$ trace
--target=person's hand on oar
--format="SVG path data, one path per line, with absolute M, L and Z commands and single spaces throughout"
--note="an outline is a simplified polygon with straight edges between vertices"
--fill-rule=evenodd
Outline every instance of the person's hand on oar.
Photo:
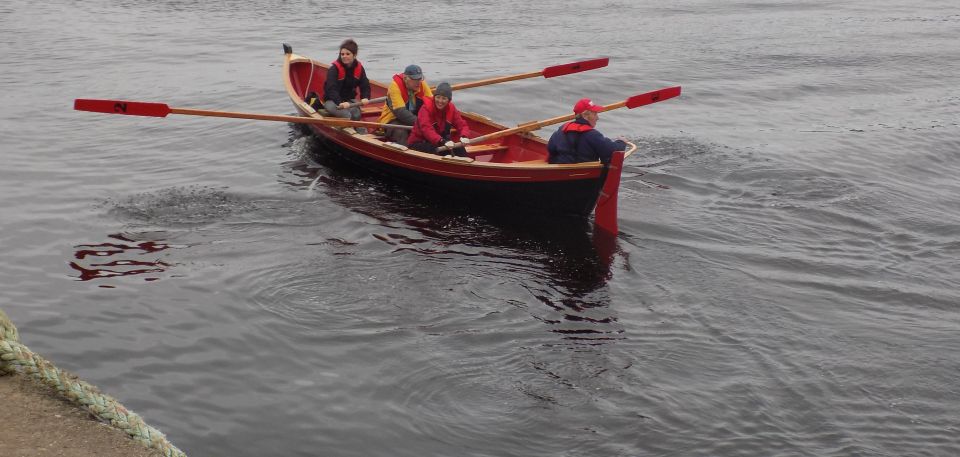
M 367 105 L 369 103 L 369 99 L 363 98 L 358 102 L 354 103 L 348 102 L 342 102 L 337 106 L 341 109 L 346 109 L 363 105 Z
M 409 148 L 423 152 L 436 153 L 449 150 L 453 155 L 462 156 L 468 155 L 463 147 L 451 147 L 456 140 L 462 140 L 462 136 L 469 136 L 471 132 L 468 124 L 452 101 L 452 90 L 450 84 L 443 82 L 438 84 L 434 97 L 425 101 L 417 116 L 417 120 L 409 137 Z

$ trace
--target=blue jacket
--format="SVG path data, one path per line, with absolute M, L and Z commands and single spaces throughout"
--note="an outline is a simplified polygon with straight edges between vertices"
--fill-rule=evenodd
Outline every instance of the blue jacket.
M 584 118 L 578 118 L 569 124 L 580 124 L 567 128 L 568 123 L 560 127 L 550 138 L 548 143 L 549 163 L 579 163 L 599 160 L 604 164 L 609 163 L 613 152 L 625 150 L 627 144 L 620 140 L 611 140 L 605 137 L 598 131 L 592 128 Z

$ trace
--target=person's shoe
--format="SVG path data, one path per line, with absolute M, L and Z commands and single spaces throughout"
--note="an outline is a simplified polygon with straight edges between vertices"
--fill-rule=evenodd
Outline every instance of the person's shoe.
M 368 129 L 364 127 L 358 127 L 355 131 L 359 134 L 364 134 L 362 135 L 368 134 Z

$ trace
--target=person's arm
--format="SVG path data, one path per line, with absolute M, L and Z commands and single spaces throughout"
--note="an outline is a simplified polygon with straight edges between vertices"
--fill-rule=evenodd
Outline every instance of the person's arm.
M 417 122 L 418 113 L 422 113 L 423 109 L 419 109 L 424 104 L 423 100 L 433 99 L 433 92 L 424 80 L 421 83 L 423 91 L 423 98 L 421 99 L 414 98 L 414 103 L 416 103 L 418 109 L 415 113 L 406 108 L 398 91 L 398 95 L 399 103 L 394 106 L 402 107 L 394 110 L 394 115 L 399 119 L 404 119 L 403 122 L 407 125 L 412 125 Z M 406 87 L 405 87 L 399 90 L 406 90 Z M 409 118 L 409 122 L 405 120 Z M 415 94 L 410 96 L 415 97 Z
M 465 137 L 469 138 L 472 137 L 471 132 L 467 123 L 460 114 L 459 110 L 455 110 L 453 114 L 452 124 L 457 130 L 457 139 L 453 141 L 460 142 L 459 138 Z
M 626 143 L 621 140 L 611 140 L 602 135 L 601 133 L 595 130 L 591 130 L 583 140 L 586 140 L 591 148 L 598 153 L 600 161 L 605 164 L 610 162 L 613 152 L 618 151 L 622 151 L 626 149 Z
M 405 125 L 412 125 L 417 122 L 418 117 L 409 110 L 405 108 L 393 109 L 393 111 L 397 121 Z
M 427 109 L 421 109 L 418 114 L 416 119 L 417 127 L 425 139 L 430 143 L 439 146 L 444 141 L 440 134 L 436 131 L 430 118 L 430 115 Z
M 407 109 L 402 96 L 401 90 L 407 90 L 404 88 L 400 88 L 394 81 L 388 89 L 388 93 L 387 106 L 390 108 L 398 122 L 405 125 L 414 125 L 417 121 L 417 115 Z
M 343 101 L 340 96 L 340 91 L 342 82 L 337 79 L 338 73 L 336 66 L 332 65 L 327 72 L 327 76 L 324 85 L 324 93 L 323 97 L 324 101 L 330 100 L 331 101 L 338 105 Z
M 371 94 L 371 90 L 370 83 L 364 67 L 361 72 L 360 80 L 359 81 L 360 95 L 361 99 L 369 99 Z

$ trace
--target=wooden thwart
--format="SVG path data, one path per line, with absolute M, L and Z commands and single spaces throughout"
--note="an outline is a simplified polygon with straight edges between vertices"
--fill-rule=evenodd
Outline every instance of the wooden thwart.
M 482 144 L 478 145 L 471 145 L 464 147 L 468 155 L 472 156 L 497 153 L 505 151 L 509 149 L 508 146 L 500 144 Z

